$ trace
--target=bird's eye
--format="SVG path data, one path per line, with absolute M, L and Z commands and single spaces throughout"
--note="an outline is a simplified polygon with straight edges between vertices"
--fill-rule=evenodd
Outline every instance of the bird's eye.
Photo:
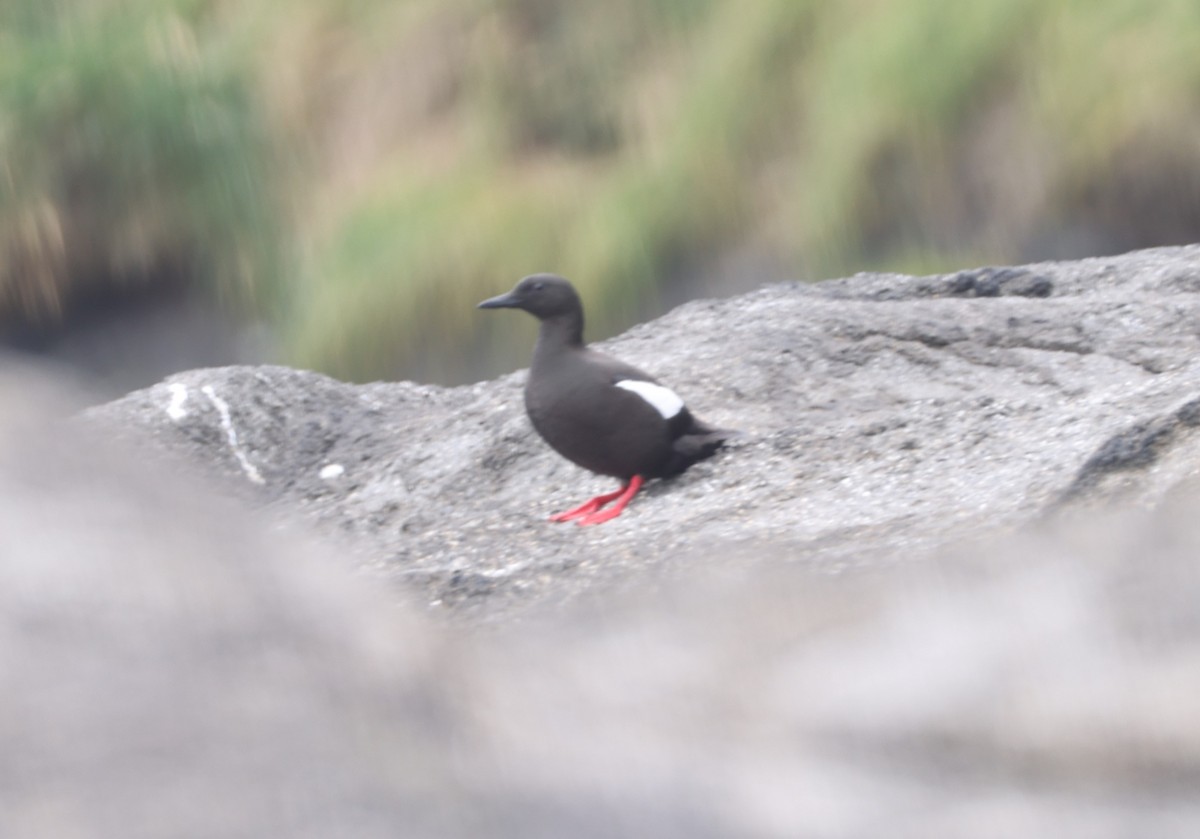
M 540 291 L 544 290 L 545 286 L 544 282 L 537 282 L 534 286 L 534 291 Z

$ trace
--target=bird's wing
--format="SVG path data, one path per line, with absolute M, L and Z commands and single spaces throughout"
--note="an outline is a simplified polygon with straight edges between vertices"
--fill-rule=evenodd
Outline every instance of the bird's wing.
M 655 378 L 633 366 L 593 351 L 591 355 L 594 362 L 603 368 L 611 383 L 615 386 L 638 396 L 652 407 L 667 421 L 687 410 L 685 404 L 681 397 L 672 390 L 658 382 Z
M 615 382 L 616 387 L 632 392 L 650 404 L 666 421 L 678 415 L 686 408 L 683 401 L 679 396 L 668 388 L 657 383 L 628 379 L 622 379 Z

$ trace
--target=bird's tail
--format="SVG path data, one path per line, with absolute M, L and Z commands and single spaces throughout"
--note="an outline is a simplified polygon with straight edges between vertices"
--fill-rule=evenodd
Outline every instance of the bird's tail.
M 666 470 L 664 477 L 679 474 L 695 463 L 713 455 L 728 441 L 744 436 L 744 433 L 736 430 L 712 427 L 696 420 L 691 427 L 674 441 L 671 461 Z

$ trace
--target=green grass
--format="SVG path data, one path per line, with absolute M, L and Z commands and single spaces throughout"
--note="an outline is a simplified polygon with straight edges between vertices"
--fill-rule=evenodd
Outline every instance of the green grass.
M 239 308 L 272 317 L 288 361 L 360 380 L 411 372 L 453 380 L 469 375 L 454 349 L 480 329 L 492 370 L 520 363 L 530 336 L 479 317 L 472 304 L 536 270 L 564 272 L 584 288 L 595 335 L 625 327 L 653 305 L 663 287 L 706 272 L 734 249 L 768 253 L 794 277 L 818 278 L 866 268 L 935 270 L 1018 259 L 1024 243 L 1044 231 L 1120 214 L 1123 200 L 1112 173 L 1200 171 L 1200 6 L 1188 0 L 984 0 L 970 5 L 943 0 L 618 0 L 602 5 L 520 0 L 385 0 L 92 2 L 8 1 L 0 39 L 0 306 L 53 311 L 55 297 L 88 275 L 110 282 L 154 282 L 166 271 L 185 271 Z M 1182 196 L 1179 212 L 1200 214 L 1200 198 Z
M 7 0 L 0 34 L 0 308 L 22 308 L 31 319 L 54 319 L 64 298 L 88 284 L 131 284 L 164 281 L 164 275 L 196 281 L 236 308 L 247 308 L 276 292 L 279 267 L 286 259 L 286 220 L 277 197 L 283 187 L 271 131 L 257 104 L 255 85 L 218 33 L 207 33 L 202 4 L 194 2 L 44 3 L 39 0 Z

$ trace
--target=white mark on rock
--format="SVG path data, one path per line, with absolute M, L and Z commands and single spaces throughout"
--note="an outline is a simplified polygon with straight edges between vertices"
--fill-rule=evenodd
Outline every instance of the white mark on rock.
M 188 412 L 183 407 L 188 397 L 188 390 L 186 386 L 181 383 L 173 383 L 168 386 L 171 396 L 171 400 L 166 408 L 166 412 L 169 418 L 177 422 L 186 417 Z
M 662 415 L 664 419 L 669 419 L 677 415 L 684 407 L 684 402 L 680 397 L 668 388 L 650 382 L 631 380 L 617 381 L 616 386 L 639 395 Z
M 250 481 L 259 484 L 266 483 L 255 466 L 251 463 L 239 444 L 236 430 L 233 424 L 228 404 L 218 396 L 211 385 L 205 385 L 202 390 L 212 403 L 220 415 L 222 425 L 232 452 Z
M 319 477 L 324 480 L 331 480 L 339 477 L 346 471 L 341 464 L 333 463 L 322 468 L 319 473 Z

